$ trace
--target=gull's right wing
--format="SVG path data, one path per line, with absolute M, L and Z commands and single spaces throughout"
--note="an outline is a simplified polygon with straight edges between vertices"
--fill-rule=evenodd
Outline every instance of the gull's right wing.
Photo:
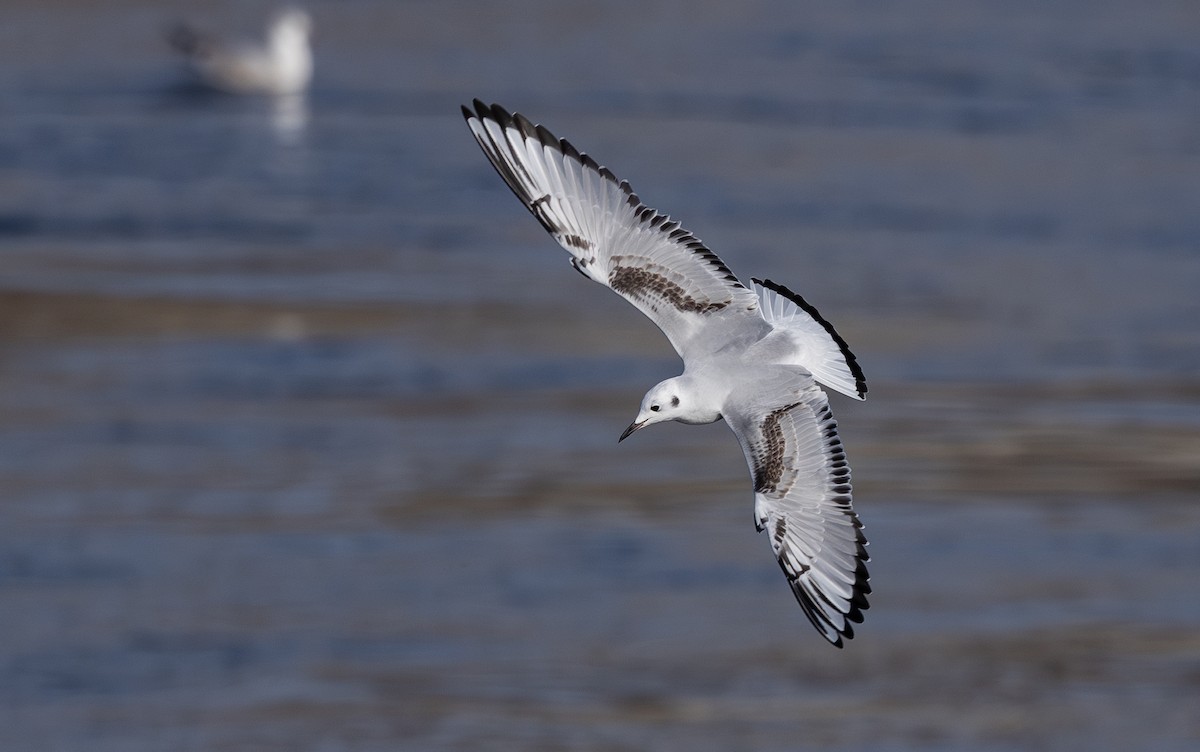
M 543 127 L 519 115 L 475 99 L 472 110 L 463 106 L 463 114 L 476 140 L 502 178 L 551 235 L 570 253 L 573 266 L 587 277 L 614 290 L 639 309 L 662 330 L 682 357 L 716 351 L 735 336 L 745 335 L 748 327 L 763 327 L 757 295 L 742 285 L 722 261 L 678 222 L 644 205 L 626 182 Z

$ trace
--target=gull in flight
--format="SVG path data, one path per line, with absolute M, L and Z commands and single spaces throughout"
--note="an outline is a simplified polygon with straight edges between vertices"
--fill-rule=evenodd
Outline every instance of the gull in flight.
M 842 338 L 803 298 L 782 285 L 754 278 L 747 288 L 713 252 L 677 221 L 643 204 L 628 184 L 543 126 L 476 99 L 463 113 L 471 132 L 496 170 L 526 207 L 569 254 L 575 270 L 624 297 L 662 330 L 684 362 L 684 374 L 658 383 L 645 394 L 636 417 L 619 440 L 648 425 L 668 421 L 705 425 L 723 418 L 734 432 L 748 463 L 755 493 L 754 523 L 769 534 L 771 547 L 805 615 L 823 636 L 838 648 L 853 635 L 852 623 L 861 623 L 869 594 L 867 542 L 851 502 L 850 470 L 827 399 L 818 383 L 859 400 L 866 397 L 864 374 Z
M 181 26 L 173 31 L 169 38 L 170 44 L 186 58 L 191 69 L 201 83 L 217 90 L 235 94 L 260 94 L 283 95 L 296 94 L 305 90 L 312 76 L 313 62 L 309 41 L 312 20 L 305 11 L 289 7 L 276 14 L 269 23 L 265 42 L 226 45 L 206 34 L 186 26 Z

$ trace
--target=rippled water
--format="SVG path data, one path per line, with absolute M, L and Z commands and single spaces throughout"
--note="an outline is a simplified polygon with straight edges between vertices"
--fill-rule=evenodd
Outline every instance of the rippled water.
M 315 3 L 318 77 L 306 99 L 281 102 L 208 97 L 185 86 L 161 35 L 182 14 L 222 30 L 253 30 L 266 5 L 117 3 L 9 3 L 0 15 L 0 747 L 36 750 L 486 749 L 1193 750 L 1200 742 L 1200 505 L 1200 55 L 1193 3 L 862 3 L 815 8 L 785 3 Z M 873 556 L 873 604 L 856 639 L 837 652 L 810 630 L 753 526 L 746 469 L 726 428 L 667 425 L 615 445 L 646 387 L 679 368 L 664 339 L 620 299 L 581 279 L 485 164 L 456 109 L 475 95 L 529 113 L 630 180 L 647 203 L 676 215 L 742 276 L 766 276 L 798 289 L 839 327 L 867 371 L 871 400 L 834 399 Z

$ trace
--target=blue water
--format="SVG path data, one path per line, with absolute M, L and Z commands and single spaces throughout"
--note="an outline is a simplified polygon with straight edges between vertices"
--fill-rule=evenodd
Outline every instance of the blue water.
M 0 721 L 0 748 L 17 750 L 469 749 L 1192 750 L 1200 743 L 1200 615 L 1195 583 L 1200 571 L 1200 233 L 1200 15 L 1190 3 L 852 3 L 821 8 L 782 3 L 315 3 L 317 75 L 306 98 L 278 101 L 207 96 L 187 85 L 162 36 L 182 14 L 219 31 L 254 33 L 268 6 L 256 3 L 190 7 L 127 0 L 103 5 L 14 3 L 0 10 Z M 616 446 L 645 388 L 679 369 L 666 340 L 621 300 L 581 278 L 499 181 L 470 138 L 457 107 L 477 96 L 526 112 L 630 180 L 645 202 L 679 218 L 743 277 L 768 277 L 802 292 L 851 344 L 872 387 L 866 404 L 833 398 L 872 548 L 872 609 L 844 652 L 826 646 L 802 618 L 751 519 L 748 473 L 726 428 L 666 425 Z

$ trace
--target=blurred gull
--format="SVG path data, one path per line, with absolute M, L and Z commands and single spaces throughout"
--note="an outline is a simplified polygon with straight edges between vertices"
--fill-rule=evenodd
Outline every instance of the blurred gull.
M 303 92 L 311 80 L 313 61 L 309 41 L 311 22 L 309 15 L 303 10 L 288 8 L 277 13 L 270 22 L 264 42 L 228 44 L 187 26 L 181 26 L 172 32 L 169 39 L 173 47 L 186 56 L 191 68 L 202 83 L 217 90 L 238 94 L 264 94 L 285 95 Z
M 867 542 L 851 503 L 850 471 L 827 399 L 818 383 L 859 400 L 866 398 L 864 375 L 844 341 L 809 303 L 785 287 L 762 279 L 746 288 L 714 253 L 675 220 L 642 204 L 628 183 L 545 128 L 498 106 L 476 101 L 462 112 L 479 145 L 503 179 L 538 220 L 569 253 L 575 270 L 621 295 L 659 326 L 684 361 L 684 373 L 655 385 L 643 398 L 638 414 L 619 440 L 646 426 L 670 420 L 699 425 L 725 418 L 745 454 L 754 484 L 756 527 L 769 532 L 771 546 L 805 615 L 828 641 L 839 647 L 854 635 L 851 622 L 861 623 L 868 601 Z

